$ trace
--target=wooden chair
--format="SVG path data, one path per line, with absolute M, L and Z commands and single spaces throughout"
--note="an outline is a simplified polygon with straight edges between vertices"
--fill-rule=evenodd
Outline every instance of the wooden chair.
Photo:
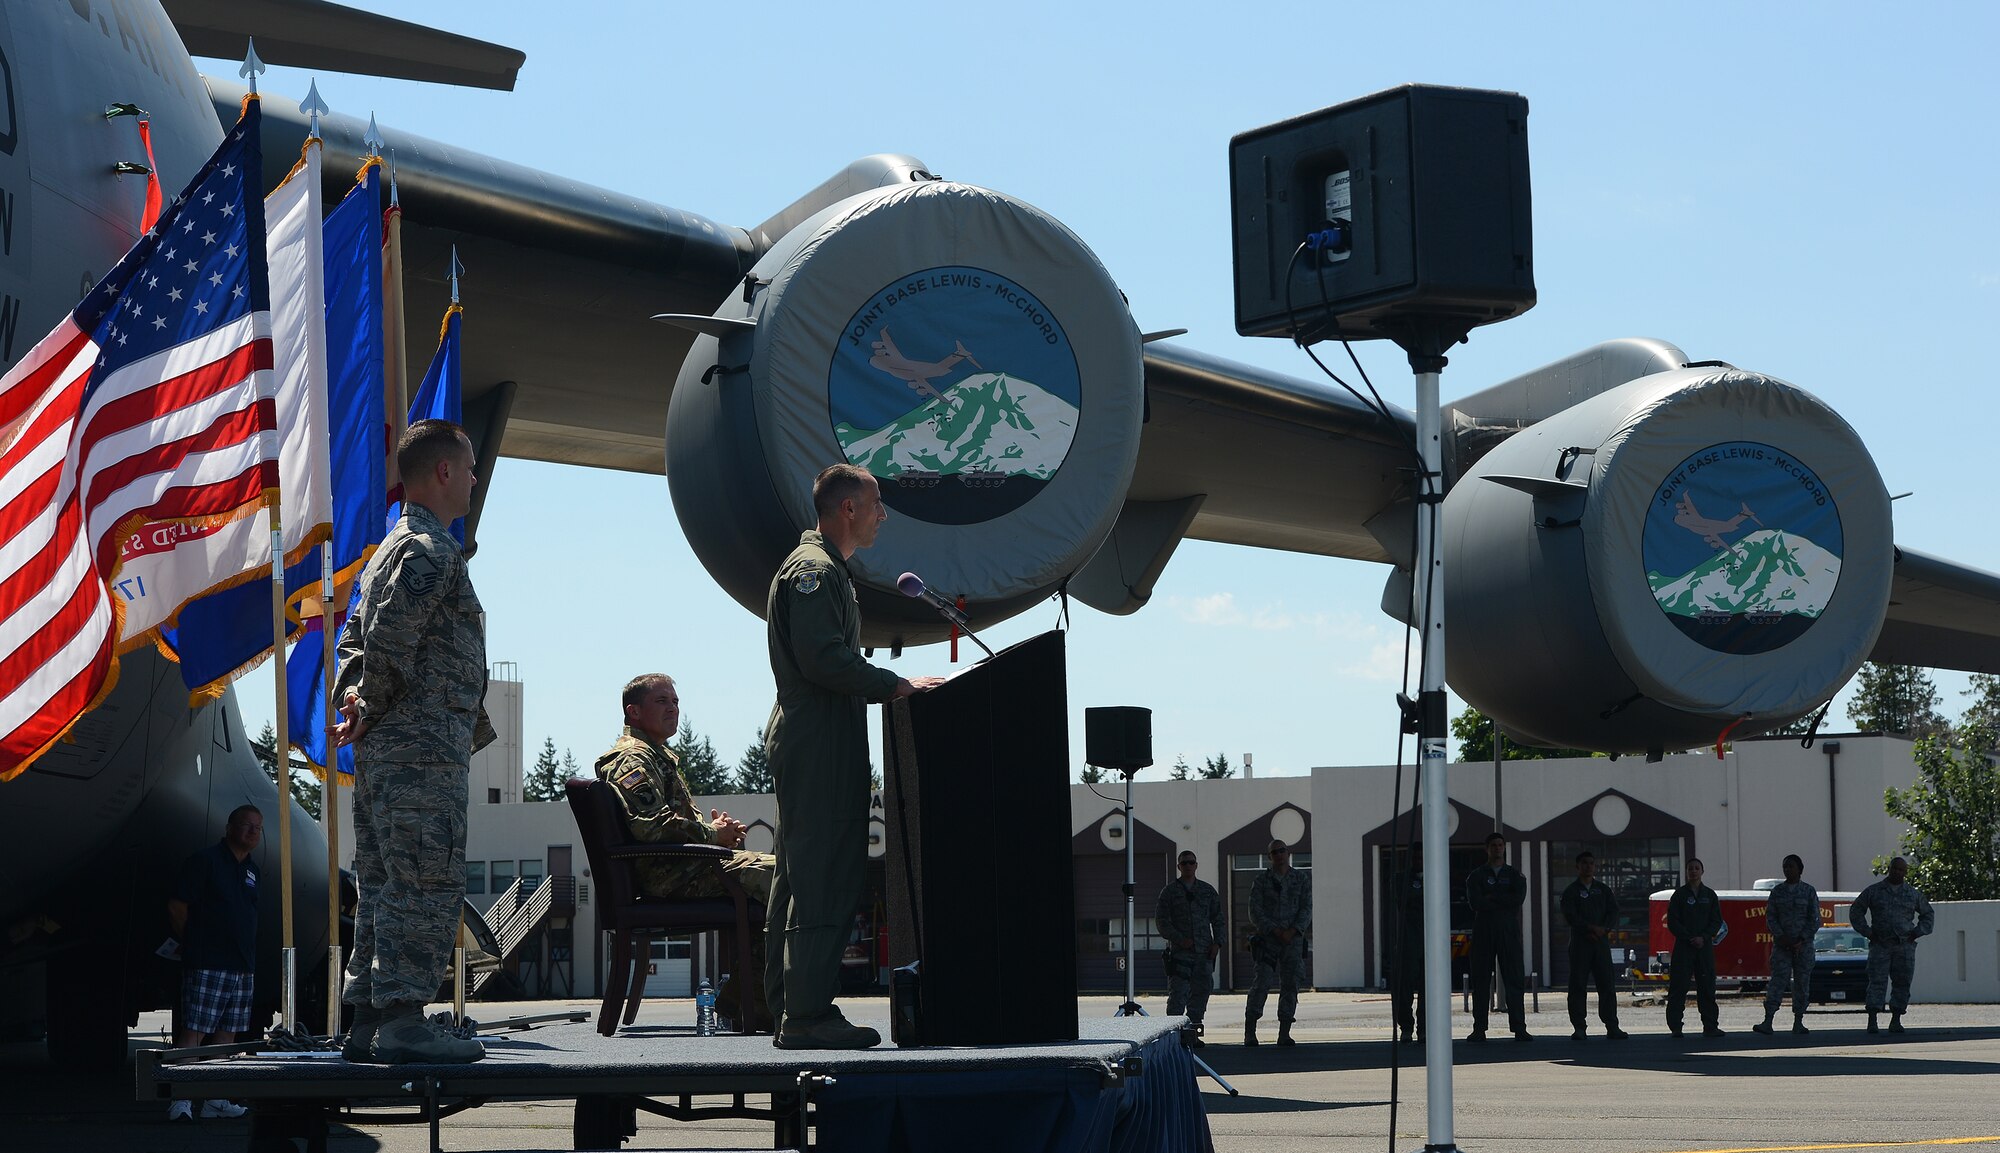
M 612 786 L 600 780 L 570 779 L 565 788 L 596 884 L 598 926 L 612 935 L 612 953 L 597 1029 L 604 1037 L 633 1022 L 642 999 L 651 939 L 665 935 L 714 931 L 723 932 L 723 959 L 739 981 L 762 981 L 762 973 L 749 973 L 752 917 L 763 919 L 765 906 L 749 898 L 735 879 L 722 867 L 734 851 L 713 845 L 648 843 L 632 839 Z M 640 860 L 708 860 L 728 897 L 687 899 L 648 897 L 640 886 L 635 866 Z M 742 988 L 736 1031 L 751 1033 L 752 987 Z

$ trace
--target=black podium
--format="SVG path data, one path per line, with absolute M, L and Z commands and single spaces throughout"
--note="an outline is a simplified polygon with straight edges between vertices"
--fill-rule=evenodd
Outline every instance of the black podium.
M 885 712 L 886 883 L 892 969 L 920 959 L 922 1015 L 914 1043 L 952 1045 L 1012 1044 L 1077 1039 L 1078 1030 L 1064 635 L 1054 630 L 1001 651 L 940 687 L 893 704 Z

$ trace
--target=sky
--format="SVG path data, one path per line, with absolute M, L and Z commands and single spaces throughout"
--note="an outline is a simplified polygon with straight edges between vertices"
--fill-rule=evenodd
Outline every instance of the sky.
M 522 49 L 529 56 L 512 93 L 318 73 L 319 91 L 335 110 L 735 225 L 755 225 L 861 155 L 914 154 L 934 173 L 1018 196 L 1063 221 L 1089 245 L 1127 294 L 1141 331 L 1187 327 L 1183 345 L 1304 377 L 1317 371 L 1290 343 L 1235 335 L 1226 147 L 1233 134 L 1410 81 L 1512 90 L 1528 97 L 1538 305 L 1455 348 L 1441 382 L 1446 402 L 1610 338 L 1651 337 L 1805 386 L 1858 429 L 1893 494 L 1898 543 L 2000 572 L 1985 474 L 2000 286 L 1992 45 L 2000 41 L 2000 7 L 1963 2 L 1887 12 L 1878 6 L 1486 4 L 1085 5 L 547 3 L 365 0 L 356 6 Z M 633 672 L 672 672 L 690 724 L 732 762 L 759 735 L 773 699 L 762 624 L 713 585 L 676 527 L 664 478 L 502 459 L 491 478 L 472 575 L 489 616 L 489 655 L 524 680 L 528 757 L 547 738 L 585 765 L 617 735 L 616 690 Z M 1403 630 L 1377 609 L 1386 568 L 1372 564 L 1186 541 L 1143 611 L 1121 618 L 1074 606 L 1069 632 L 1072 745 L 1081 768 L 1083 707 L 1150 706 L 1158 779 L 1177 758 L 1254 754 L 1258 776 L 1396 761 Z M 1388 400 L 1413 404 L 1403 355 L 1380 342 L 1355 347 Z M 1058 625 L 1051 603 L 985 633 L 996 647 Z M 252 731 L 271 713 L 269 677 L 253 676 L 237 689 Z M 941 646 L 884 661 L 906 676 L 949 671 Z M 274 68 L 261 84 L 268 97 L 304 95 L 307 74 Z M 466 341 L 478 340 L 478 268 L 466 271 Z M 1939 673 L 1945 715 L 1958 715 L 1965 677 Z

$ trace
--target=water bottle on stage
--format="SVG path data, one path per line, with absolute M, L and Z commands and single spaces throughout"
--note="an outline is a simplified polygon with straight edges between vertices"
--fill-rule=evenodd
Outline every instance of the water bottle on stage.
M 704 978 L 700 981 L 695 1001 L 696 1012 L 695 1031 L 698 1036 L 713 1036 L 718 1029 L 715 1008 L 716 994 L 708 978 Z

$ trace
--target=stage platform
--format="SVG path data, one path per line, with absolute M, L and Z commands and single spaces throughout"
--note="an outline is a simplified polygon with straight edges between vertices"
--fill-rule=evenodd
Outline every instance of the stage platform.
M 768 1036 L 695 1036 L 688 1027 L 636 1026 L 605 1039 L 587 1022 L 567 1019 L 499 1033 L 481 1032 L 488 1057 L 471 1065 L 354 1066 L 333 1054 L 258 1052 L 203 1057 L 201 1050 L 147 1050 L 134 1066 L 139 1099 L 229 1098 L 251 1107 L 250 1147 L 259 1153 L 277 1139 L 299 1139 L 308 1153 L 323 1153 L 328 1123 L 429 1123 L 437 1151 L 439 1118 L 495 1100 L 575 1100 L 574 1149 L 620 1149 L 638 1110 L 683 1120 L 736 1116 L 770 1120 L 774 1147 L 864 1151 L 919 1150 L 1210 1151 L 1212 1147 L 1193 1060 L 1179 1039 L 1180 1018 L 1083 1019 L 1078 1041 L 1015 1046 L 898 1048 L 888 1043 L 865 1051 L 791 1051 L 776 1049 Z M 887 1020 L 858 1020 L 888 1034 Z

